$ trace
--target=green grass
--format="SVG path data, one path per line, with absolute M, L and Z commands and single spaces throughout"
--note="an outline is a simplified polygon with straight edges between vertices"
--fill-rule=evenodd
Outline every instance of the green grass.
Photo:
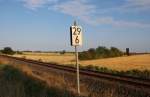
M 66 89 L 60 89 L 57 87 L 49 87 L 45 82 L 33 77 L 28 75 L 17 69 L 11 66 L 5 65 L 0 65 L 0 93 L 0 97 L 79 97 L 74 94 Z
M 150 71 L 148 70 L 143 70 L 143 71 L 135 69 L 126 71 L 120 71 L 109 69 L 105 67 L 93 66 L 94 65 L 89 65 L 87 66 L 80 66 L 80 68 L 87 69 L 100 72 L 110 73 L 120 75 L 131 76 L 143 79 L 150 79 Z
M 128 76 L 135 77 L 143 79 L 150 79 L 150 70 L 143 70 L 143 71 L 135 69 L 130 70 L 126 71 L 119 71 L 110 69 L 105 67 L 101 67 L 92 65 L 82 66 L 84 65 L 79 65 L 81 69 L 86 69 L 99 72 L 110 73 L 118 75 L 123 75 Z M 76 66 L 72 64 L 67 64 L 69 65 L 65 65 L 67 66 L 76 68 Z

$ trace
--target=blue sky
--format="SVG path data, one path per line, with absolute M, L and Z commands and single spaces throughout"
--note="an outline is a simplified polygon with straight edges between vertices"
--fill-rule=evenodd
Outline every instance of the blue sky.
M 9 46 L 16 50 L 39 50 L 48 51 L 63 50 L 63 49 L 72 51 L 75 49 L 70 46 L 70 41 L 69 28 L 73 23 L 74 20 L 77 20 L 77 23 L 83 27 L 83 46 L 79 47 L 80 50 L 86 50 L 89 48 L 95 48 L 100 45 L 108 47 L 113 46 L 117 47 L 123 50 L 128 47 L 135 52 L 141 52 L 150 51 L 150 0 L 0 0 L 0 50 L 4 47 Z

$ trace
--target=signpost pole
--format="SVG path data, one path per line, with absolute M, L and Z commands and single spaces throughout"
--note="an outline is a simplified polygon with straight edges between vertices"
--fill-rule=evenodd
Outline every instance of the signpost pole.
M 77 73 L 77 86 L 78 94 L 80 94 L 80 82 L 79 79 L 80 81 L 79 76 L 79 68 L 78 59 L 78 55 L 77 46 L 75 46 L 76 59 L 76 63 Z
M 79 76 L 79 70 L 78 57 L 78 53 L 77 46 L 75 46 L 75 50 L 76 62 L 77 74 L 77 89 L 79 96 L 80 94 L 80 82 L 79 79 L 80 81 Z M 74 21 L 74 26 L 77 26 L 76 21 Z

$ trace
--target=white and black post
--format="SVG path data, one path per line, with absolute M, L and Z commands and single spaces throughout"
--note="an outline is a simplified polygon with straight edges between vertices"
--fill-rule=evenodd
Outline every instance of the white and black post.
M 77 75 L 77 91 L 80 96 L 80 83 L 79 70 L 78 57 L 78 53 L 77 46 L 83 45 L 82 44 L 82 29 L 79 25 L 78 27 L 76 21 L 74 21 L 74 25 L 70 27 L 70 32 L 71 46 L 74 46 L 75 48 L 75 53 L 76 61 Z
M 76 62 L 77 74 L 77 86 L 78 94 L 80 94 L 80 80 L 79 82 L 80 79 L 79 74 L 79 70 L 78 57 L 78 53 L 77 46 L 75 44 L 75 48 L 76 58 Z M 76 21 L 74 21 L 74 26 L 77 26 Z
M 80 82 L 79 79 L 80 81 L 79 74 L 79 68 L 78 59 L 78 55 L 77 46 L 75 46 L 76 59 L 76 63 L 77 73 L 77 86 L 78 94 L 80 94 Z

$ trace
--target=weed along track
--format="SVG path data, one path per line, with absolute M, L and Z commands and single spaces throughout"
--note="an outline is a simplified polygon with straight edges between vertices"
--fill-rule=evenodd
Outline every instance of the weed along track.
M 82 91 L 82 87 L 83 85 L 86 86 L 87 90 L 90 90 L 89 94 L 87 94 L 91 96 L 89 97 L 101 97 L 99 96 L 101 93 L 101 96 L 106 97 L 114 97 L 115 94 L 115 97 L 150 97 L 150 80 L 148 79 L 142 79 L 134 77 L 124 76 L 107 73 L 93 71 L 85 69 L 80 69 L 80 80 L 82 84 L 81 85 L 81 93 Z M 0 55 L 0 59 L 4 59 L 9 60 L 14 63 L 17 62 L 23 62 L 27 64 L 31 64 L 30 66 L 34 65 L 33 67 L 37 68 L 40 72 L 41 69 L 42 73 L 45 69 L 46 71 L 44 72 L 49 72 L 54 71 L 55 73 L 62 74 L 62 73 L 71 78 L 74 82 L 75 84 L 75 79 L 76 69 L 72 67 L 70 67 L 59 65 L 47 63 L 31 60 L 22 58 L 18 58 L 4 55 Z M 101 90 L 104 88 L 108 92 L 110 93 L 103 93 L 105 92 Z M 87 84 L 89 85 L 84 85 Z M 112 95 L 114 96 L 109 96 Z M 43 71 L 42 70 L 43 68 Z M 109 87 L 111 88 L 108 88 Z M 111 95 L 108 95 L 109 94 Z

